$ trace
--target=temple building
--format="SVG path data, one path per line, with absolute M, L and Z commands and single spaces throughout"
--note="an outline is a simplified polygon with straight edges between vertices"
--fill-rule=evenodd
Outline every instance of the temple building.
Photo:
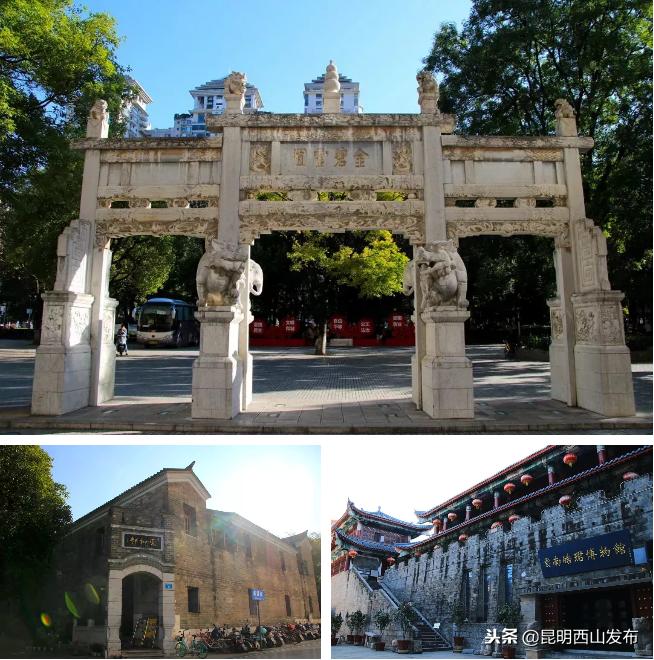
M 72 642 L 100 644 L 107 649 L 108 657 L 120 657 L 121 649 L 129 646 L 135 631 L 149 625 L 155 646 L 169 653 L 174 647 L 173 635 L 181 629 L 199 630 L 217 624 L 241 627 L 247 621 L 256 625 L 258 607 L 262 623 L 319 621 L 320 613 L 310 542 L 306 532 L 282 539 L 235 513 L 207 509 L 206 502 L 210 495 L 195 473 L 192 464 L 185 469 L 165 468 L 77 520 L 56 552 L 57 575 L 52 590 L 54 621 L 73 618 Z M 262 590 L 265 598 L 257 602 Z
M 500 624 L 509 606 L 519 607 L 518 653 L 525 653 L 521 635 L 527 628 L 544 632 L 538 657 L 547 657 L 547 652 L 587 649 L 625 651 L 634 650 L 634 638 L 609 639 L 608 631 L 648 628 L 651 642 L 652 590 L 652 446 L 548 446 L 440 504 L 417 512 L 418 523 L 403 522 L 380 512 L 368 513 L 348 502 L 346 513 L 332 525 L 332 611 L 344 615 L 359 610 L 371 616 L 380 609 L 395 611 L 400 603 L 410 603 L 414 613 L 413 639 L 422 641 L 422 649 L 451 647 L 455 635 L 464 639 L 463 647 L 489 653 L 492 649 L 483 643 L 488 629 L 510 627 Z M 571 637 L 547 638 L 546 630 L 583 630 L 594 633 L 584 641 Z M 400 635 L 392 626 L 387 632 L 388 641 Z

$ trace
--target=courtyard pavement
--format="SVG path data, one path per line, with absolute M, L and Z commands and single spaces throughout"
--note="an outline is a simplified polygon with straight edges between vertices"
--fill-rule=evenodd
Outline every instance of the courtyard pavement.
M 254 349 L 253 401 L 247 412 L 232 420 L 191 420 L 191 365 L 197 354 L 197 349 L 148 349 L 130 345 L 130 356 L 117 359 L 115 399 L 98 407 L 80 410 L 58 417 L 31 417 L 29 412 L 35 348 L 22 342 L 2 341 L 0 347 L 0 431 L 111 431 L 165 433 L 402 433 L 652 433 L 652 364 L 632 365 L 637 412 L 634 418 L 611 419 L 549 399 L 549 363 L 505 360 L 500 345 L 471 346 L 466 349 L 473 363 L 475 398 L 475 420 L 435 420 L 415 408 L 411 400 L 410 348 L 359 348 L 330 349 L 328 356 L 315 356 L 310 349 Z

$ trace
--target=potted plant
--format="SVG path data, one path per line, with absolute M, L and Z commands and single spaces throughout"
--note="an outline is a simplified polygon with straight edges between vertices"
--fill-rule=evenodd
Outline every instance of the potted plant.
M 337 614 L 331 614 L 331 645 L 333 646 L 337 645 L 338 641 L 337 637 L 343 623 L 343 616 L 339 613 Z
M 458 630 L 465 622 L 465 609 L 461 603 L 454 606 L 452 614 L 452 619 L 454 624 L 453 645 L 453 652 L 462 653 L 465 641 L 465 638 L 461 635 L 457 635 Z
M 361 631 L 368 617 L 359 610 L 358 610 L 349 615 L 348 621 L 348 625 L 353 635 L 353 643 L 356 645 L 363 645 L 363 636 L 361 635 Z
M 517 628 L 521 619 L 521 612 L 519 603 L 506 603 L 498 610 L 497 619 L 505 628 Z M 516 650 L 516 644 L 504 644 L 502 647 L 502 658 L 515 658 Z
M 397 649 L 398 653 L 409 653 L 411 644 L 412 623 L 416 620 L 417 616 L 410 602 L 403 602 L 398 607 L 394 615 L 394 619 L 398 623 L 402 630 L 403 638 L 397 640 Z
M 374 614 L 373 620 L 380 632 L 380 637 L 383 637 L 384 630 L 388 627 L 391 622 L 392 618 L 390 614 L 385 610 L 379 610 Z M 373 642 L 373 650 L 378 651 L 383 651 L 385 648 L 385 642 L 383 641 Z

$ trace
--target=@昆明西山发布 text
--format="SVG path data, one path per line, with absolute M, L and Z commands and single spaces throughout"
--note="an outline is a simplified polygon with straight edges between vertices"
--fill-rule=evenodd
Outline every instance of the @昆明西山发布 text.
M 592 644 L 617 645 L 627 644 L 632 645 L 637 643 L 638 632 L 630 629 L 624 630 L 613 629 L 607 630 L 570 629 L 545 629 L 539 630 L 527 629 L 520 635 L 523 646 L 531 647 L 541 645 L 557 645 L 561 644 L 585 646 Z M 499 630 L 495 628 L 488 628 L 484 640 L 484 644 L 500 643 L 509 645 L 518 643 L 518 630 L 514 628 L 504 628 Z

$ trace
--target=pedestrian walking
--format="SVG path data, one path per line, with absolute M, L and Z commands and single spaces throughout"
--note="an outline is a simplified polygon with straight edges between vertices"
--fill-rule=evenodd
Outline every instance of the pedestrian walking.
M 128 332 L 127 326 L 123 323 L 118 331 L 117 336 L 117 347 L 119 356 L 123 355 L 127 356 L 128 354 L 127 344 Z

